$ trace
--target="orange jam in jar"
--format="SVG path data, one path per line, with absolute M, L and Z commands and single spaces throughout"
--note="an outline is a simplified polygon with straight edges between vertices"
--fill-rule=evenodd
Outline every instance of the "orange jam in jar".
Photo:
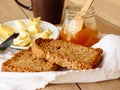
M 99 41 L 98 32 L 96 25 L 95 17 L 94 16 L 95 12 L 93 7 L 89 9 L 84 16 L 80 16 L 80 18 L 78 15 L 80 14 L 75 14 L 81 9 L 75 8 L 67 8 L 65 12 L 65 15 L 64 22 L 63 26 L 61 30 L 60 37 L 61 40 L 68 41 L 78 44 L 90 47 L 91 46 Z M 75 15 L 77 15 L 78 16 L 76 19 Z

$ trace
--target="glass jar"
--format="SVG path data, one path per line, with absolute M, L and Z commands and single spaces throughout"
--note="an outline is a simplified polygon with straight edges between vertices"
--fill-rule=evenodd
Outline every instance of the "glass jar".
M 80 10 L 79 8 L 73 7 L 67 7 L 65 11 L 65 16 L 63 26 L 61 31 L 60 38 L 61 40 L 68 41 L 78 44 L 90 47 L 91 46 L 97 42 L 99 41 L 98 32 L 95 19 L 95 12 L 93 7 L 90 8 L 87 12 L 79 12 Z M 85 15 L 83 14 L 85 13 Z

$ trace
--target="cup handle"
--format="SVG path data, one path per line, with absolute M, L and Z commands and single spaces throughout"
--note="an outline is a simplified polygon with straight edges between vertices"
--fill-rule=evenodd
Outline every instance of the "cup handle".
M 28 10 L 31 10 L 32 12 L 32 6 L 27 6 L 23 4 L 17 0 L 15 0 L 16 3 L 24 8 Z

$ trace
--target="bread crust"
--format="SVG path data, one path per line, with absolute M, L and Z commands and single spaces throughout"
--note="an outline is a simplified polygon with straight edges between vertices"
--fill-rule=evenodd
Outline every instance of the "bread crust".
M 99 48 L 95 49 L 90 47 L 86 47 L 81 45 L 74 44 L 69 42 L 67 42 L 60 40 L 44 39 L 39 38 L 39 39 L 36 40 L 32 46 L 32 48 L 33 56 L 39 58 L 44 58 L 49 61 L 58 65 L 62 67 L 66 67 L 68 69 L 81 70 L 85 69 L 89 69 L 96 68 L 98 66 L 102 59 L 101 60 L 102 56 L 102 51 L 103 53 L 102 49 Z
M 2 72 L 36 72 L 49 71 L 53 71 L 57 70 L 58 66 L 54 64 L 49 62 L 49 61 L 44 60 L 46 59 L 40 59 L 33 57 L 32 58 L 32 53 L 30 48 L 27 50 L 22 50 L 14 55 L 13 57 L 5 61 L 2 65 Z

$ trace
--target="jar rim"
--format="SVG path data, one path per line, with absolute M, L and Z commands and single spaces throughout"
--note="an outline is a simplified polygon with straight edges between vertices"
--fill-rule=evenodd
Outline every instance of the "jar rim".
M 66 7 L 66 8 L 65 12 L 67 17 L 74 17 L 76 14 L 76 13 L 80 11 L 82 9 L 79 7 L 73 7 L 70 6 Z M 81 11 L 83 12 L 87 13 L 86 14 L 82 16 L 79 14 L 76 15 L 80 15 L 83 19 L 85 18 L 89 18 L 94 16 L 95 14 L 95 12 L 94 7 L 91 7 L 87 10 L 89 11 Z

